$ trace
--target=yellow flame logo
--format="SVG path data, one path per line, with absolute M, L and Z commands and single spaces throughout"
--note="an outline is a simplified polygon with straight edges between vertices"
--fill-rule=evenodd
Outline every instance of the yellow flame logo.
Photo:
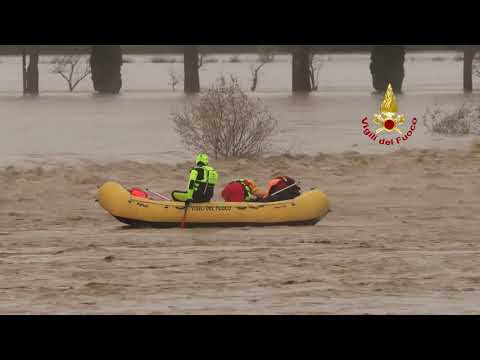
M 372 121 L 380 127 L 376 130 L 376 134 L 377 134 L 383 131 L 390 132 L 396 131 L 402 135 L 402 131 L 397 127 L 405 122 L 404 115 L 397 115 L 398 110 L 395 95 L 392 88 L 391 84 L 389 84 L 383 101 L 380 107 L 380 114 L 375 114 Z
M 383 113 L 389 112 L 393 113 L 397 113 L 398 110 L 396 100 L 391 84 L 389 84 L 383 101 L 380 107 L 380 111 Z

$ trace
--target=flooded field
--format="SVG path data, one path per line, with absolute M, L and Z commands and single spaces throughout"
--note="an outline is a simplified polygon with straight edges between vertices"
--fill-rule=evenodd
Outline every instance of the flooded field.
M 479 220 L 480 212 L 480 148 L 474 137 L 452 138 L 428 134 L 421 121 L 426 108 L 437 104 L 454 106 L 480 100 L 477 92 L 466 97 L 462 92 L 462 64 L 456 53 L 415 53 L 407 55 L 404 94 L 396 96 L 400 113 L 420 119 L 418 128 L 405 145 L 388 147 L 373 143 L 362 132 L 361 120 L 378 112 L 383 96 L 373 95 L 367 54 L 327 55 L 319 74 L 319 91 L 303 97 L 290 94 L 290 57 L 278 56 L 275 63 L 265 65 L 256 94 L 266 103 L 280 122 L 272 153 L 258 160 L 215 161 L 220 177 L 215 198 L 227 182 L 238 177 L 253 177 L 262 186 L 280 171 L 299 180 L 303 191 L 316 186 L 328 195 L 333 209 L 317 226 L 221 229 L 131 229 L 120 224 L 94 202 L 97 186 L 108 180 L 149 188 L 164 193 L 185 186 L 193 155 L 183 148 L 169 118 L 172 111 L 195 99 L 184 96 L 180 86 L 174 94 L 167 83 L 170 68 L 182 73 L 182 63 L 152 63 L 153 56 L 130 56 L 122 71 L 124 87 L 120 96 L 94 96 L 89 78 L 82 82 L 74 93 L 69 93 L 64 82 L 50 71 L 52 57 L 40 58 L 40 97 L 30 98 L 21 95 L 21 70 L 19 57 L 0 57 L 0 182 L 3 188 L 0 197 L 0 314 L 438 314 L 480 314 Z M 241 63 L 230 63 L 230 56 L 211 55 L 219 61 L 205 64 L 200 73 L 203 88 L 213 83 L 220 74 L 237 74 L 244 89 L 249 89 L 250 65 L 257 57 L 240 55 Z
M 125 56 L 130 62 L 123 65 L 123 90 L 120 96 L 100 96 L 92 93 L 90 79 L 85 79 L 72 94 L 67 91 L 66 84 L 58 75 L 49 73 L 53 57 L 42 57 L 40 67 L 40 98 L 21 97 L 21 76 L 20 57 L 4 57 L 0 59 L 0 118 L 2 122 L 0 137 L 0 165 L 19 164 L 44 164 L 86 159 L 102 162 L 128 159 L 139 161 L 160 161 L 173 162 L 189 159 L 191 154 L 185 151 L 173 129 L 170 114 L 195 98 L 184 97 L 181 86 L 175 93 L 170 89 L 168 73 L 172 67 L 181 75 L 183 70 L 180 57 L 176 57 L 178 62 L 173 64 L 151 63 L 155 56 Z M 355 151 L 377 153 L 393 150 L 380 147 L 363 136 L 360 122 L 362 118 L 377 113 L 383 96 L 372 95 L 371 78 L 368 66 L 370 57 L 366 54 L 322 55 L 324 61 L 319 73 L 319 91 L 306 96 L 295 96 L 290 93 L 291 67 L 289 56 L 277 56 L 276 62 L 265 66 L 260 78 L 258 90 L 255 94 L 266 103 L 279 122 L 279 132 L 274 141 L 274 152 L 306 153 Z M 414 116 L 421 119 L 427 107 L 437 104 L 457 106 L 465 102 L 478 101 L 479 94 L 464 95 L 461 89 L 462 62 L 456 59 L 457 53 L 415 53 L 407 56 L 405 65 L 406 77 L 403 95 L 397 96 L 400 111 L 410 118 Z M 248 90 L 250 83 L 250 67 L 256 56 L 240 56 L 240 63 L 228 63 L 230 57 L 210 55 L 219 62 L 205 64 L 200 72 L 202 87 L 210 86 L 221 74 L 238 76 L 243 87 Z M 412 148 L 455 148 L 463 146 L 466 140 L 433 136 L 422 125 L 405 146 Z

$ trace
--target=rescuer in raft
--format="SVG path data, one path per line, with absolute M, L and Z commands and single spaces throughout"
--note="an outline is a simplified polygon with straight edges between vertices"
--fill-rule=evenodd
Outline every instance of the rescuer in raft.
M 269 181 L 266 192 L 257 187 L 257 185 L 250 179 L 241 179 L 233 181 L 226 185 L 222 192 L 223 199 L 227 202 L 272 202 L 292 199 L 300 195 L 300 188 L 294 179 L 287 176 L 280 176 Z
M 189 177 L 188 190 L 185 192 L 179 191 L 175 191 L 171 194 L 174 201 L 189 203 L 198 203 L 209 202 L 212 198 L 214 194 L 214 189 L 218 179 L 218 173 L 213 167 L 209 166 L 209 162 L 208 155 L 202 153 L 197 155 L 196 160 L 196 165 L 191 169 Z
M 224 188 L 221 195 L 226 202 L 246 202 L 255 201 L 268 195 L 268 193 L 263 191 L 259 188 L 257 186 L 253 180 L 249 179 L 238 179 L 227 184 Z

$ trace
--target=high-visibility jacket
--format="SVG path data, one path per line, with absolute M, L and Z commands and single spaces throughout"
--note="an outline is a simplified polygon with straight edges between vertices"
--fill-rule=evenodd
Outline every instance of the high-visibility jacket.
M 214 188 L 218 180 L 218 173 L 213 167 L 209 166 L 195 166 L 191 171 L 189 177 L 189 181 L 187 193 L 187 199 L 198 201 L 209 201 L 213 196 L 214 192 Z

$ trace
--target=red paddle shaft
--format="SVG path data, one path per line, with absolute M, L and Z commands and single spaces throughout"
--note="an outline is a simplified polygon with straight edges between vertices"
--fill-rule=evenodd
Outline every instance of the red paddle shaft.
M 185 203 L 185 210 L 183 216 L 182 222 L 181 224 L 181 228 L 184 229 L 186 225 L 186 217 L 188 209 L 189 203 Z

